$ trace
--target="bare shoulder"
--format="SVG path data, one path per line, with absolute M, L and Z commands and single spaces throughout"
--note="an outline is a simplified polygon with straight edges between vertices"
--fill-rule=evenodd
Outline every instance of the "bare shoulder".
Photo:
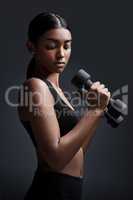
M 31 78 L 27 80 L 21 85 L 23 86 L 22 91 L 23 89 L 23 95 L 20 95 L 21 93 L 20 91 L 19 95 L 19 102 L 23 102 L 23 105 L 21 105 L 19 104 L 18 108 L 18 112 L 19 116 L 21 119 L 26 121 L 31 119 L 32 115 L 33 107 L 35 108 L 35 107 L 39 109 L 49 108 L 53 106 L 54 104 L 54 99 L 52 95 L 49 90 L 48 86 L 47 85 L 43 80 L 36 78 Z
M 35 90 L 40 89 L 38 90 L 42 89 L 42 86 L 44 91 L 44 89 L 47 90 L 48 88 L 48 87 L 46 83 L 42 80 L 38 78 L 31 78 L 26 80 L 25 80 L 23 84 L 23 86 L 27 86 L 30 90 Z

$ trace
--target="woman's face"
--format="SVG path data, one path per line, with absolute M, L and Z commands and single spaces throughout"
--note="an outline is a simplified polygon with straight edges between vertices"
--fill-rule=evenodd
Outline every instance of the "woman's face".
M 69 60 L 71 52 L 71 45 L 72 39 L 70 31 L 68 29 L 60 28 L 55 28 L 57 29 L 52 29 L 48 31 L 43 35 L 42 35 L 37 44 L 35 47 L 35 57 L 37 62 L 43 71 L 43 69 L 47 71 L 52 73 L 53 72 L 59 73 L 63 71 L 65 67 Z

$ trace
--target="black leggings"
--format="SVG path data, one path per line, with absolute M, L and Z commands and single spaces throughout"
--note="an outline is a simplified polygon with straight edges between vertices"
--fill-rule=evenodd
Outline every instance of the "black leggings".
M 71 176 L 71 175 L 64 174 L 56 172 L 49 172 L 44 174 L 38 170 L 37 170 L 33 179 L 33 180 L 32 184 L 25 197 L 25 200 L 81 200 L 82 192 L 82 190 L 83 178 Z

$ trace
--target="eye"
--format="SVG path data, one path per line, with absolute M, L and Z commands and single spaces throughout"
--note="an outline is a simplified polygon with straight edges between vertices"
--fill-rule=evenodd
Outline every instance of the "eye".
M 66 49 L 71 49 L 71 44 L 65 44 L 64 47 L 64 49 L 68 50 Z
M 57 47 L 56 43 L 53 42 L 51 43 L 46 44 L 46 49 L 49 50 L 55 49 Z

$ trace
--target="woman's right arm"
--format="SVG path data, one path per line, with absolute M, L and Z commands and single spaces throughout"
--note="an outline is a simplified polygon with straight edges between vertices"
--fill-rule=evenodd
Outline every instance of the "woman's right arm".
M 99 123 L 103 109 L 96 109 L 86 112 L 79 122 L 78 122 L 74 128 L 65 135 L 61 137 L 60 130 L 57 118 L 55 113 L 53 100 L 51 96 L 50 92 L 46 84 L 43 82 L 39 80 L 34 79 L 28 83 L 27 84 L 29 91 L 33 94 L 32 99 L 33 104 L 34 102 L 34 108 L 31 113 L 31 117 L 30 120 L 33 132 L 37 145 L 38 150 L 41 154 L 41 157 L 46 161 L 47 161 L 51 168 L 55 169 L 56 170 L 60 170 L 64 168 L 66 164 L 68 164 L 74 156 L 79 150 L 82 146 L 86 139 L 91 140 L 92 137 L 94 133 L 93 127 L 97 125 Z M 38 95 L 33 95 L 35 94 L 40 94 Z M 97 114 L 96 115 L 96 110 L 97 110 Z M 36 112 L 33 111 L 35 110 Z

